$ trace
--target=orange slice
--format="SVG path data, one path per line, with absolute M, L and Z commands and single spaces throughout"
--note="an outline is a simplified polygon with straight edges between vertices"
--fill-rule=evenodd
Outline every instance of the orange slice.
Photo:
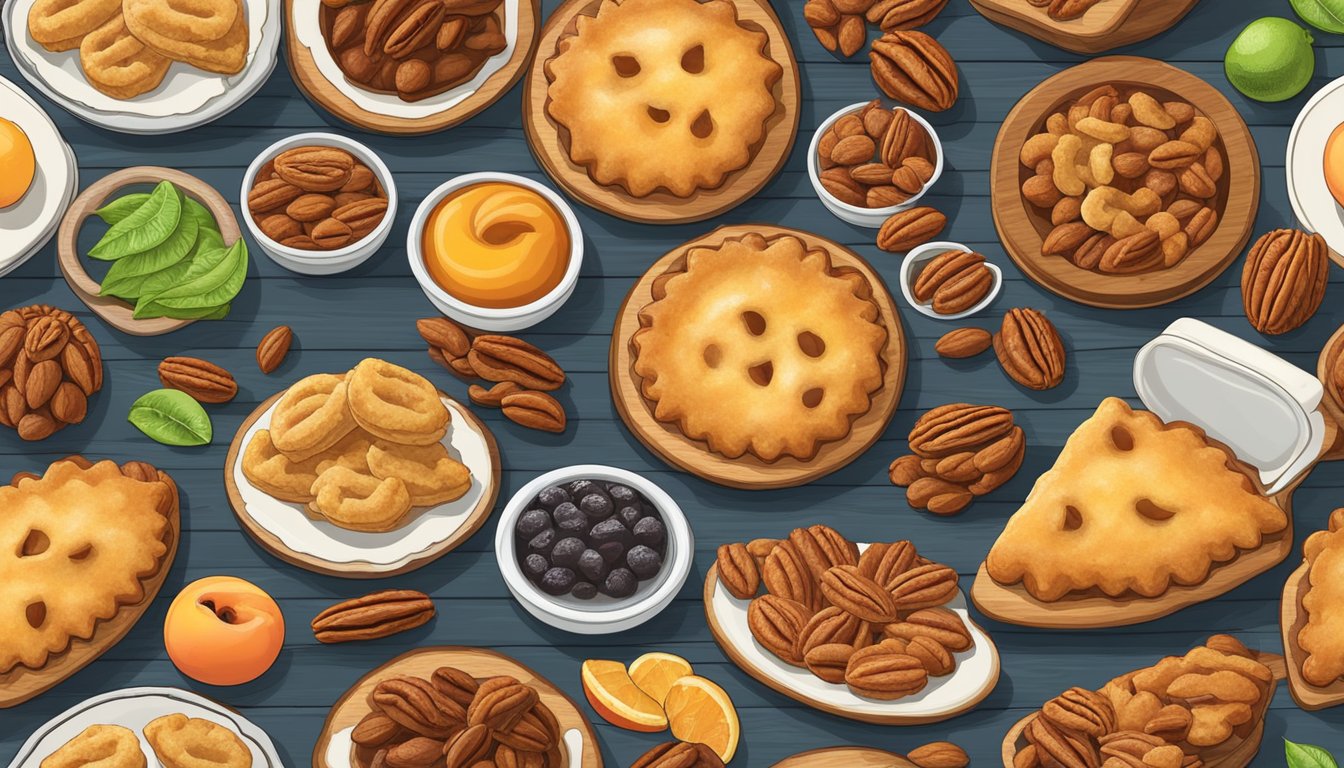
M 623 664 L 617 661 L 597 660 L 587 660 L 582 664 L 581 677 L 586 698 L 597 713 L 607 721 L 621 728 L 644 732 L 655 732 L 667 729 L 668 721 L 660 704 L 635 685 Z
M 672 654 L 655 652 L 644 654 L 629 665 L 629 674 L 634 684 L 661 705 L 666 699 L 668 691 L 677 680 L 693 674 L 693 669 L 690 663 L 683 658 Z
M 722 688 L 705 678 L 691 675 L 674 682 L 668 692 L 664 705 L 673 736 L 682 741 L 705 744 L 716 752 L 725 764 L 731 760 L 737 748 L 740 737 L 740 725 L 737 713 L 731 699 Z

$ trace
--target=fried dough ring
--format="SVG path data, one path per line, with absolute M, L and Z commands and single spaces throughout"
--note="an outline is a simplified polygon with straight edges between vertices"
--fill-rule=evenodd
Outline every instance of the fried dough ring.
M 461 463 L 452 458 L 441 442 L 425 446 L 407 446 L 379 440 L 367 452 L 368 466 L 374 477 L 385 479 L 390 477 L 399 479 L 405 484 L 414 506 L 429 506 L 454 500 L 464 495 L 471 486 L 471 472 Z
M 146 768 L 147 761 L 134 732 L 124 726 L 99 724 L 90 726 L 41 761 L 39 768 Z
M 253 762 L 250 750 L 232 729 L 207 719 L 188 717 L 180 712 L 155 719 L 145 726 L 144 734 L 164 768 L 251 768 Z
M 242 459 L 242 472 L 254 486 L 271 496 L 282 501 L 305 503 L 312 501 L 311 487 L 318 477 L 318 464 L 324 459 L 322 454 L 297 463 L 276 448 L 272 440 L 270 430 L 258 430 L 247 444 Z
M 396 478 L 379 479 L 341 466 L 334 466 L 322 473 L 312 487 L 314 499 L 309 508 L 338 527 L 365 532 L 383 532 L 397 528 L 412 506 L 411 499 L 404 483 Z
M 249 30 L 240 0 L 232 0 L 238 8 L 230 26 L 222 36 L 209 40 L 185 40 L 165 33 L 141 16 L 127 11 L 127 26 L 135 36 L 156 52 L 171 59 L 182 61 L 206 71 L 229 75 L 241 72 L 246 63 L 249 41 Z
M 298 381 L 282 397 L 272 416 L 270 427 L 271 438 L 276 448 L 295 461 L 303 461 L 334 446 L 357 426 L 352 415 L 347 394 L 347 384 L 343 375 L 327 374 L 314 374 Z
M 376 358 L 367 358 L 359 363 L 349 376 L 349 393 L 350 409 L 356 422 L 375 437 L 403 445 L 429 445 L 439 442 L 445 435 L 451 416 L 433 385 L 425 378 L 404 368 Z
M 33 39 L 49 51 L 57 52 L 78 48 L 84 37 L 116 16 L 121 9 L 121 0 L 37 0 L 30 9 L 28 16 L 28 30 Z
M 90 84 L 100 91 L 116 99 L 130 99 L 157 88 L 166 74 L 171 61 L 152 50 L 129 32 L 122 14 L 118 13 L 108 21 L 84 37 L 79 46 L 81 68 Z
M 123 13 L 128 17 L 128 23 L 153 29 L 166 38 L 186 42 L 207 42 L 217 40 L 229 32 L 242 11 L 239 3 L 235 0 L 124 0 Z

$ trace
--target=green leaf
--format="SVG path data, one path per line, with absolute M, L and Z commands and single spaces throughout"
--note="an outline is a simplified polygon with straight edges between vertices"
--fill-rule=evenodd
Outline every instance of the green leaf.
M 197 241 L 192 250 L 183 260 L 159 272 L 146 276 L 140 288 L 139 297 L 152 297 L 163 292 L 182 281 L 190 270 L 197 255 L 208 250 L 225 250 L 221 234 L 210 226 L 199 229 Z
M 1288 768 L 1337 768 L 1337 764 L 1333 757 L 1325 750 L 1317 746 L 1297 743 L 1285 739 L 1285 752 Z
M 200 254 L 193 262 L 192 267 L 181 283 L 153 297 L 154 302 L 163 306 L 178 309 L 216 308 L 232 300 L 240 291 L 245 281 L 248 262 L 248 253 L 244 241 L 240 238 L 220 256 L 217 251 Z
M 163 444 L 177 446 L 194 446 L 210 444 L 213 434 L 211 421 L 201 404 L 182 391 L 171 389 L 159 389 L 143 395 L 132 404 L 127 420 L 153 440 Z
M 165 270 L 182 261 L 189 255 L 197 241 L 201 216 L 188 206 L 184 211 L 175 230 L 164 242 L 142 253 L 128 255 L 114 262 L 103 280 L 100 295 L 116 295 L 125 298 L 137 298 L 141 293 L 143 284 L 150 275 Z M 201 210 L 207 218 L 209 214 Z
M 128 216 L 149 199 L 150 193 L 131 193 L 118 198 L 94 212 L 99 217 L 110 226 L 119 222 Z
M 165 306 L 151 300 L 142 299 L 137 305 L 132 317 L 136 319 L 144 319 L 160 317 L 167 317 L 177 319 L 191 319 L 210 320 L 221 319 L 228 314 L 230 304 L 214 307 L 209 307 L 182 309 Z
M 1291 0 L 1292 7 L 1302 19 L 1313 26 L 1324 31 L 1336 34 L 1344 34 L 1344 0 Z
M 177 226 L 182 212 L 182 197 L 171 183 L 163 180 L 145 202 L 110 228 L 88 253 L 90 257 L 102 260 L 114 260 L 130 254 L 146 251 L 167 240 Z

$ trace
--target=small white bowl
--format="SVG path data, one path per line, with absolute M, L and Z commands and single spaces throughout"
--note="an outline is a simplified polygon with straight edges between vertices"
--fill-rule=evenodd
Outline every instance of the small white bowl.
M 899 204 L 882 208 L 868 208 L 851 205 L 836 198 L 825 189 L 820 178 L 821 171 L 818 150 L 820 140 L 833 124 L 846 115 L 858 112 L 869 103 L 861 102 L 844 108 L 828 117 L 814 133 L 807 156 L 809 178 L 815 191 L 826 208 L 839 218 L 855 226 L 877 229 L 893 214 L 914 207 L 918 202 L 939 179 L 944 168 L 944 154 L 940 139 L 933 126 L 911 108 L 903 107 L 910 117 L 925 129 L 933 146 L 935 157 L 933 175 L 918 193 Z
M 914 282 L 920 269 L 924 263 L 945 252 L 954 250 L 970 253 L 975 251 L 963 244 L 947 241 L 937 241 L 923 244 L 909 251 L 902 261 L 900 272 L 900 288 L 906 302 L 917 311 L 929 317 L 939 320 L 959 320 L 976 314 L 991 304 L 1002 289 L 1002 273 L 1000 268 L 986 259 L 985 265 L 991 272 L 993 279 L 990 289 L 982 300 L 972 307 L 960 313 L 948 314 L 939 314 L 933 310 L 931 302 L 923 303 L 916 301 L 912 292 Z
M 574 465 L 545 473 L 526 484 L 510 499 L 500 516 L 495 538 L 495 550 L 498 567 L 512 595 L 532 616 L 551 626 L 578 634 L 595 635 L 616 633 L 638 626 L 653 618 L 672 602 L 688 578 L 694 553 L 694 537 L 684 514 L 672 498 L 658 486 L 639 475 L 622 469 L 599 465 Z M 542 591 L 524 575 L 518 562 L 514 528 L 517 520 L 543 488 L 580 479 L 591 479 L 624 484 L 639 492 L 657 509 L 666 529 L 667 540 L 662 569 L 656 577 L 640 582 L 635 595 L 618 599 L 599 594 L 591 600 L 581 600 L 567 595 L 553 596 Z
M 295 135 L 274 143 L 261 152 L 249 166 L 242 180 L 239 208 L 246 226 L 262 250 L 274 261 L 289 270 L 308 275 L 328 275 L 347 271 L 364 262 L 380 248 L 389 236 L 396 214 L 398 195 L 391 171 L 375 153 L 364 145 L 339 135 L 322 132 L 309 132 Z M 264 234 L 251 214 L 247 201 L 256 176 L 262 166 L 284 151 L 300 146 L 328 146 L 346 150 L 371 169 L 387 197 L 387 212 L 373 231 L 358 241 L 330 251 L 308 251 L 282 245 Z
M 559 194 L 539 182 L 519 175 L 497 172 L 476 172 L 455 177 L 442 184 L 422 200 L 414 215 L 407 233 L 406 251 L 411 270 L 425 295 L 440 311 L 450 318 L 477 329 L 496 332 L 514 332 L 537 324 L 554 314 L 571 296 L 577 284 L 584 253 L 582 232 L 575 213 Z M 517 307 L 501 308 L 477 307 L 453 296 L 438 285 L 430 275 L 424 261 L 421 242 L 427 219 L 441 201 L 454 192 L 473 185 L 491 182 L 511 184 L 537 192 L 554 207 L 565 223 L 570 244 L 569 260 L 562 279 L 549 293 L 533 302 Z

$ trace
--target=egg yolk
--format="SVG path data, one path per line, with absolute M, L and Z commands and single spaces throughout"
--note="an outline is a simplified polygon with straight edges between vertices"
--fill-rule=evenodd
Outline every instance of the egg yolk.
M 35 174 L 35 159 L 31 143 L 25 133 L 11 121 L 0 117 L 0 209 L 14 205 L 24 196 L 32 185 Z

